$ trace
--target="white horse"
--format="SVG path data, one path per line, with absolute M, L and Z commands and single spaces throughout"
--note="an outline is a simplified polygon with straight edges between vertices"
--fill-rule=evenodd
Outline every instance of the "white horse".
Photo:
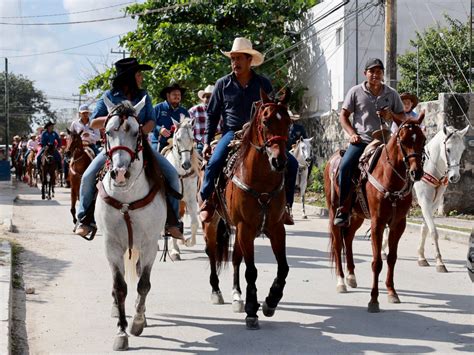
M 311 142 L 313 137 L 307 139 L 301 138 L 297 142 L 294 147 L 290 152 L 295 158 L 298 162 L 298 173 L 296 182 L 296 186 L 299 187 L 302 204 L 302 218 L 307 219 L 305 211 L 305 193 L 307 186 L 309 173 L 309 167 L 311 163 L 312 157 L 312 151 Z
M 187 213 L 190 217 L 191 221 L 191 237 L 186 239 L 185 245 L 192 248 L 196 243 L 196 236 L 199 225 L 198 212 L 197 191 L 198 175 L 200 167 L 200 160 L 198 152 L 194 148 L 193 120 L 192 120 L 181 115 L 180 123 L 173 119 L 175 130 L 172 147 L 173 148 L 165 152 L 166 159 L 174 166 L 180 177 L 182 185 L 183 196 L 182 200 L 185 204 Z M 172 246 L 170 250 L 170 255 L 173 260 L 180 260 L 180 250 L 176 239 L 172 238 Z
M 417 198 L 418 203 L 422 211 L 424 221 L 421 227 L 421 242 L 418 251 L 418 264 L 421 266 L 429 266 L 424 254 L 425 242 L 428 232 L 431 236 L 435 245 L 436 259 L 436 270 L 439 272 L 447 272 L 440 253 L 438 241 L 439 236 L 434 221 L 434 214 L 442 201 L 443 196 L 446 190 L 448 183 L 457 183 L 460 178 L 459 170 L 461 157 L 465 149 L 463 139 L 469 127 L 467 127 L 460 131 L 451 126 L 447 127 L 445 126 L 426 144 L 425 149 L 427 159 L 424 165 L 424 175 L 422 179 L 414 184 L 414 188 Z M 383 249 L 385 249 L 388 240 L 384 239 Z
M 101 184 L 98 185 L 100 197 L 97 199 L 95 212 L 98 224 L 104 235 L 106 254 L 113 276 L 113 291 L 114 303 L 111 314 L 118 317 L 118 329 L 113 346 L 113 350 L 128 350 L 127 322 L 125 312 L 125 299 L 127 295 L 127 286 L 124 275 L 128 274 L 127 280 L 139 277 L 137 290 L 136 311 L 129 333 L 137 336 L 141 334 L 146 324 L 145 311 L 145 301 L 150 288 L 150 273 L 157 253 L 158 231 L 164 229 L 166 217 L 166 206 L 163 183 L 159 173 L 153 153 L 146 140 L 142 137 L 137 117 L 145 102 L 145 97 L 134 107 L 127 101 L 115 106 L 106 97 L 104 101 L 109 112 L 105 127 L 107 139 L 106 150 L 109 168 Z

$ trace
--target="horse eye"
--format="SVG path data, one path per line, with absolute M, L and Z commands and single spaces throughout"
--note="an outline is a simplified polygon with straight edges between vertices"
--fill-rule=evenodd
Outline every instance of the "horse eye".
M 106 131 L 105 133 L 108 137 L 109 136 L 111 135 L 110 131 Z

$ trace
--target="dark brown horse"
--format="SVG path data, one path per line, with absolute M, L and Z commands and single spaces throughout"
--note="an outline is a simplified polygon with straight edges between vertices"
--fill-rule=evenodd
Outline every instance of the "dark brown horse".
M 278 264 L 277 276 L 262 307 L 265 316 L 272 316 L 282 296 L 289 268 L 286 257 L 286 234 L 283 222 L 285 207 L 284 175 L 287 160 L 285 147 L 291 120 L 288 114 L 286 104 L 288 98 L 286 94 L 279 102 L 272 102 L 265 93 L 261 92 L 261 102 L 257 103 L 254 116 L 243 138 L 231 175 L 224 185 L 218 209 L 211 222 L 203 224 L 207 252 L 210 262 L 211 270 L 210 281 L 212 288 L 212 303 L 224 303 L 219 286 L 218 272 L 222 263 L 228 261 L 228 253 L 230 224 L 235 227 L 235 239 L 232 260 L 234 268 L 233 305 L 234 311 L 242 311 L 243 305 L 241 294 L 239 275 L 240 264 L 243 258 L 246 265 L 245 275 L 247 283 L 245 307 L 247 329 L 259 329 L 257 312 L 260 306 L 257 300 L 257 291 L 256 287 L 257 271 L 254 260 L 254 239 L 263 233 L 268 237 Z M 225 216 L 226 222 L 219 216 Z
M 84 147 L 81 136 L 81 133 L 72 132 L 67 129 L 68 137 L 64 154 L 66 158 L 70 159 L 69 166 L 69 176 L 71 191 L 70 189 L 71 203 L 70 211 L 73 217 L 73 222 L 76 226 L 77 221 L 75 205 L 79 197 L 79 193 L 81 180 L 83 174 L 92 161 L 95 155 L 92 149 Z
M 26 145 L 22 144 L 16 153 L 15 160 L 14 158 L 15 173 L 17 181 L 23 181 L 26 171 L 26 163 L 24 157 L 26 153 L 27 150 Z
M 329 227 L 331 235 L 331 258 L 335 262 L 338 281 L 337 292 L 347 292 L 342 264 L 342 249 L 345 248 L 348 272 L 347 283 L 352 287 L 357 287 L 354 269 L 352 242 L 355 234 L 366 218 L 371 219 L 371 236 L 373 259 L 372 265 L 373 279 L 371 298 L 367 310 L 372 313 L 379 312 L 378 293 L 378 281 L 382 266 L 381 250 L 384 229 L 387 224 L 390 228 L 389 237 L 389 254 L 387 258 L 388 270 L 386 282 L 388 293 L 388 299 L 390 303 L 401 303 L 394 286 L 394 268 L 397 258 L 397 251 L 398 243 L 406 227 L 406 217 L 412 201 L 412 191 L 413 183 L 421 178 L 423 174 L 422 154 L 426 139 L 420 127 L 425 113 L 421 113 L 420 119 L 404 121 L 398 130 L 382 148 L 380 157 L 372 171 L 367 172 L 367 179 L 362 179 L 361 193 L 356 196 L 365 196 L 362 200 L 358 198 L 353 207 L 349 227 L 340 228 L 333 225 L 333 221 L 338 204 L 339 185 L 337 187 L 337 167 L 340 161 L 340 156 L 339 152 L 333 155 L 326 166 L 324 174 L 326 199 L 329 210 Z
M 41 157 L 41 171 L 42 193 L 42 198 L 44 201 L 47 192 L 47 199 L 50 200 L 54 195 L 54 188 L 56 180 L 56 171 L 57 163 L 54 157 L 55 148 L 53 144 L 48 144 L 45 149 Z

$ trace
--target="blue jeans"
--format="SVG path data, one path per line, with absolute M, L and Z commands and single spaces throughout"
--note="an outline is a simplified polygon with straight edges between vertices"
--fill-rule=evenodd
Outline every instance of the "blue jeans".
M 340 164 L 339 173 L 339 179 L 338 179 L 340 190 L 340 197 L 339 195 L 340 206 L 342 206 L 349 194 L 350 189 L 351 185 L 351 181 L 353 174 L 357 168 L 358 162 L 361 155 L 362 155 L 367 144 L 363 143 L 353 144 L 351 143 L 343 156 Z
M 86 212 L 90 207 L 94 200 L 96 188 L 95 184 L 96 180 L 96 175 L 105 163 L 107 158 L 104 151 L 101 151 L 87 168 L 82 177 L 81 181 L 79 199 L 79 205 L 77 215 L 79 222 L 86 214 Z M 177 192 L 182 193 L 179 176 L 176 170 L 162 155 L 155 151 L 154 150 L 154 155 L 162 172 L 170 186 Z M 179 216 L 179 201 L 171 196 L 167 196 L 175 212 L 176 216 Z
M 205 169 L 204 181 L 203 182 L 200 193 L 203 201 L 208 199 L 214 191 L 214 182 L 223 168 L 227 158 L 229 151 L 228 145 L 234 137 L 235 133 L 234 131 L 228 131 L 223 135 L 217 144 Z
M 286 153 L 287 157 L 287 168 L 285 176 L 286 200 L 287 204 L 292 207 L 294 201 L 294 197 L 296 181 L 298 172 L 298 162 L 294 156 L 287 151 Z

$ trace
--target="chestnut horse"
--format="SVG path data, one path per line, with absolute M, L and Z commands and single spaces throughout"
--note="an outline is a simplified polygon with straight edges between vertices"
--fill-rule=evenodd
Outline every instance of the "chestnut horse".
M 389 238 L 389 253 L 387 257 L 388 269 L 386 283 L 389 303 L 401 303 L 394 286 L 394 268 L 397 258 L 397 251 L 398 243 L 406 227 L 406 216 L 412 203 L 412 188 L 415 181 L 419 181 L 423 174 L 423 164 L 422 160 L 424 145 L 426 139 L 420 127 L 424 114 L 423 112 L 417 120 L 412 119 L 402 122 L 398 130 L 382 148 L 381 155 L 372 171 L 364 172 L 368 178 L 368 182 L 364 178 L 361 186 L 361 194 L 357 193 L 357 202 L 353 205 L 349 227 L 337 227 L 332 224 L 339 201 L 336 169 L 340 155 L 339 151 L 331 157 L 324 171 L 325 191 L 327 203 L 329 210 L 329 226 L 331 237 L 331 260 L 335 262 L 338 281 L 337 288 L 338 292 L 348 292 L 344 283 L 344 276 L 341 253 L 345 247 L 348 272 L 347 283 L 352 287 L 357 287 L 354 271 L 354 264 L 352 248 L 352 242 L 355 234 L 366 218 L 371 219 L 371 235 L 373 259 L 372 263 L 373 281 L 370 301 L 368 305 L 368 311 L 372 313 L 379 312 L 378 293 L 378 283 L 379 275 L 382 269 L 382 248 L 383 232 L 386 225 L 390 227 Z
M 73 217 L 73 222 L 75 226 L 77 222 L 75 205 L 79 198 L 79 194 L 81 179 L 83 174 L 94 158 L 95 155 L 91 148 L 85 147 L 84 148 L 81 136 L 82 132 L 78 133 L 67 130 L 68 134 L 68 138 L 64 152 L 64 156 L 70 159 L 69 166 L 69 175 L 71 190 L 70 194 L 71 198 L 71 206 L 70 211 Z
M 234 165 L 222 193 L 218 195 L 219 202 L 217 212 L 209 223 L 202 223 L 206 242 L 206 252 L 210 261 L 211 270 L 210 281 L 212 288 L 211 299 L 213 303 L 224 303 L 219 286 L 218 272 L 223 262 L 228 261 L 229 255 L 228 250 L 231 225 L 235 227 L 235 239 L 232 260 L 234 268 L 233 307 L 235 311 L 242 311 L 243 305 L 241 294 L 239 275 L 240 264 L 243 258 L 246 265 L 245 277 L 247 282 L 247 287 L 245 307 L 247 329 L 259 329 L 257 312 L 260 306 L 257 300 L 257 291 L 256 286 L 257 272 L 254 259 L 254 239 L 263 233 L 268 237 L 278 264 L 277 276 L 262 307 L 265 316 L 271 317 L 282 297 L 286 279 L 289 269 L 286 257 L 286 234 L 283 222 L 285 207 L 285 198 L 284 179 L 287 160 L 285 147 L 291 122 L 286 105 L 289 97 L 286 93 L 280 101 L 272 102 L 265 93 L 261 91 L 261 101 L 256 104 L 255 113 L 245 133 Z M 226 223 L 220 216 L 225 217 Z

